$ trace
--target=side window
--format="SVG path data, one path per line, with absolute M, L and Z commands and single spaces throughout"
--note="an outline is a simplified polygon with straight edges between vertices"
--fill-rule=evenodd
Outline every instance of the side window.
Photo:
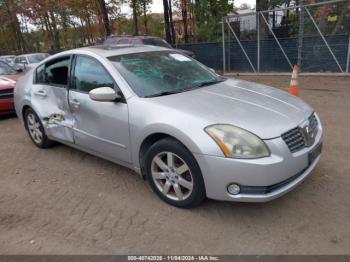
M 68 82 L 68 76 L 70 61 L 70 57 L 64 57 L 62 58 L 56 59 L 38 67 L 36 71 L 36 83 L 39 84 L 56 85 L 63 86 L 67 86 Z
M 70 60 L 70 57 L 63 57 L 65 58 L 61 58 L 58 60 L 51 61 L 45 64 L 45 76 L 47 84 L 58 85 L 65 85 L 65 87 L 68 83 L 68 76 Z
M 26 61 L 26 57 L 22 56 L 24 57 L 20 57 L 20 63 L 23 64 L 28 64 L 27 59 Z
M 15 63 L 20 63 L 21 57 L 16 57 L 15 59 Z
M 97 60 L 90 58 L 82 56 L 77 56 L 76 61 L 74 75 L 74 84 L 73 89 L 85 92 L 89 92 L 93 89 L 101 87 L 109 87 L 114 88 L 114 82 L 113 80 L 106 70 Z

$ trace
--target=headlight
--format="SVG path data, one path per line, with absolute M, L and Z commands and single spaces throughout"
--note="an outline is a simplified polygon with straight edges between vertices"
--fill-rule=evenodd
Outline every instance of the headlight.
M 217 125 L 210 126 L 204 129 L 215 141 L 221 149 L 226 157 L 234 158 L 238 158 L 249 159 L 266 157 L 270 155 L 269 150 L 264 142 L 260 138 L 253 134 L 243 129 L 230 125 L 219 124 Z

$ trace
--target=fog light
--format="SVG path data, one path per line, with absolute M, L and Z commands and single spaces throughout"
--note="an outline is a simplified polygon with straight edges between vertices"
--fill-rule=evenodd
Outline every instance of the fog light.
M 227 188 L 228 192 L 233 195 L 236 195 L 240 193 L 240 186 L 236 184 L 230 184 Z

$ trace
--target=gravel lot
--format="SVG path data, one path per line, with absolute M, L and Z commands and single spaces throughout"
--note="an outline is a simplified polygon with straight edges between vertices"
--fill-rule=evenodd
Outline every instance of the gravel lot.
M 128 169 L 61 145 L 48 150 L 40 150 L 33 145 L 24 129 L 15 117 L 0 118 L 0 254 L 186 254 L 350 254 L 350 141 L 349 137 L 350 125 L 350 78 L 342 77 L 302 77 L 301 82 L 301 96 L 316 109 L 323 121 L 325 132 L 324 152 L 321 161 L 311 176 L 299 187 L 282 198 L 263 204 L 230 203 L 207 200 L 200 208 L 189 210 L 177 209 L 162 202 L 149 189 L 146 183 Z M 274 77 L 270 76 L 261 77 L 241 76 L 240 78 L 259 82 L 286 89 L 289 83 L 289 76 Z

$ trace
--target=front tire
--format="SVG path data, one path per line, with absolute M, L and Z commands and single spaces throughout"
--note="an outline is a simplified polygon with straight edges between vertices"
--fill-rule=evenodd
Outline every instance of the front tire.
M 53 141 L 49 140 L 45 133 L 45 131 L 41 122 L 39 118 L 35 112 L 31 109 L 30 108 L 25 111 L 25 112 L 24 116 L 25 126 L 31 139 L 36 146 L 40 148 L 47 148 L 51 147 L 54 143 Z
M 188 208 L 198 206 L 205 198 L 205 187 L 201 171 L 195 159 L 189 150 L 177 140 L 169 138 L 165 138 L 152 145 L 146 153 L 145 158 L 145 162 L 146 176 L 149 183 L 154 192 L 164 201 L 176 207 Z

